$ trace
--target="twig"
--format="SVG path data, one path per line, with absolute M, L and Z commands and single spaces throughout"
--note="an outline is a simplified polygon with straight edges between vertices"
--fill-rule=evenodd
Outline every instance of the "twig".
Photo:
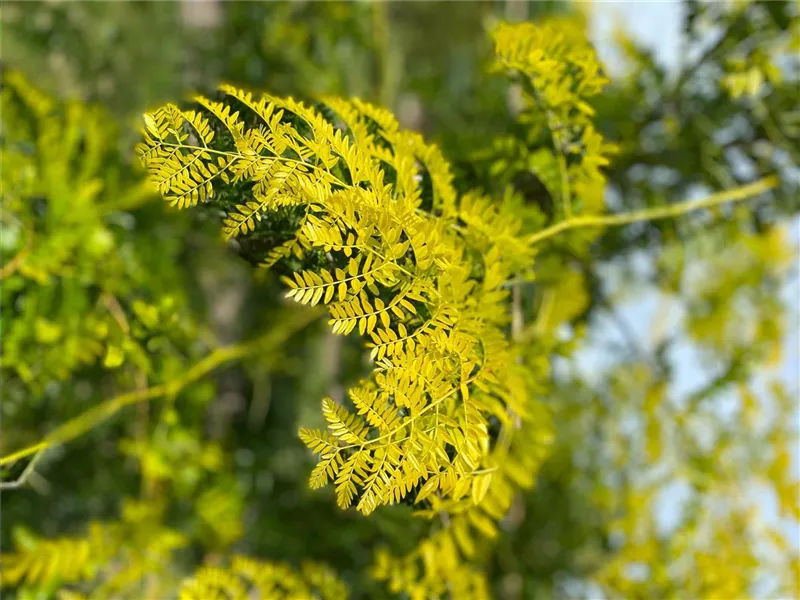
M 46 448 L 37 451 L 37 452 L 23 471 L 21 475 L 16 480 L 9 482 L 0 482 L 0 490 L 6 490 L 17 489 L 23 486 L 34 473 L 36 465 L 44 455 Z
M 679 216 L 693 211 L 731 202 L 741 201 L 774 188 L 779 184 L 777 177 L 770 176 L 753 183 L 730 190 L 721 192 L 700 200 L 687 201 L 662 207 L 612 215 L 597 215 L 568 219 L 540 231 L 530 236 L 527 241 L 532 245 L 554 236 L 566 230 L 587 227 L 602 227 L 623 225 L 637 222 L 657 220 Z
M 280 347 L 289 335 L 304 327 L 322 313 L 316 310 L 304 310 L 300 311 L 290 311 L 289 315 L 283 316 L 275 320 L 282 325 L 272 330 L 265 335 L 250 342 L 219 348 L 190 368 L 182 377 L 145 389 L 125 393 L 102 403 L 86 411 L 57 428 L 40 442 L 34 445 L 0 458 L 0 466 L 10 465 L 25 457 L 45 450 L 55 445 L 69 442 L 97 426 L 114 415 L 126 406 L 167 395 L 174 395 L 190 384 L 196 381 L 224 363 L 239 359 L 256 352 L 265 352 Z

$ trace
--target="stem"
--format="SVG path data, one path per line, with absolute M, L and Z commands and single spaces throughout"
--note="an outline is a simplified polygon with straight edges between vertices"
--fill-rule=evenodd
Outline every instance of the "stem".
M 0 482 L 0 490 L 5 490 L 16 489 L 22 487 L 34 473 L 35 467 L 44 454 L 44 449 L 42 449 L 37 451 L 33 458 L 26 467 L 18 479 L 10 482 Z
M 703 199 L 682 202 L 677 204 L 661 207 L 612 215 L 578 217 L 566 220 L 538 232 L 528 237 L 528 242 L 532 245 L 570 229 L 585 227 L 602 227 L 623 225 L 638 222 L 651 221 L 679 216 L 697 210 L 711 207 L 726 203 L 744 200 L 774 188 L 779 184 L 777 177 L 771 176 L 750 184 L 715 194 Z
M 366 445 L 372 445 L 382 440 L 390 438 L 403 429 L 418 420 L 422 415 L 426 413 L 431 409 L 436 407 L 451 396 L 461 390 L 461 385 L 467 385 L 473 382 L 477 378 L 477 374 L 465 381 L 460 385 L 451 389 L 447 392 L 420 410 L 416 416 L 410 417 L 400 425 L 394 428 L 385 434 L 373 439 L 369 440 L 362 444 L 351 444 L 339 447 L 337 451 L 355 448 L 363 449 Z
M 275 320 L 282 325 L 270 330 L 267 334 L 249 342 L 219 348 L 190 368 L 182 377 L 145 389 L 127 392 L 91 408 L 60 426 L 44 438 L 41 442 L 0 458 L 0 466 L 6 466 L 30 455 L 46 450 L 55 445 L 68 442 L 91 430 L 114 415 L 126 406 L 168 395 L 174 395 L 190 384 L 198 380 L 224 363 L 243 358 L 256 352 L 265 353 L 280 347 L 291 334 L 303 328 L 321 313 L 316 310 L 291 311 Z

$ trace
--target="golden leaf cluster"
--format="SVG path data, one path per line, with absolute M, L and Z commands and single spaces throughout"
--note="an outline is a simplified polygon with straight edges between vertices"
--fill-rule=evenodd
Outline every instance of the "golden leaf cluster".
M 232 237 L 259 236 L 289 211 L 297 217 L 294 232 L 260 257 L 270 263 L 290 257 L 313 267 L 297 269 L 284 279 L 289 297 L 304 305 L 326 304 L 334 333 L 348 334 L 356 330 L 365 338 L 375 363 L 373 374 L 350 392 L 352 409 L 323 400 L 327 431 L 301 430 L 301 438 L 321 459 L 311 476 L 311 487 L 333 484 L 341 508 L 355 504 L 362 513 L 409 498 L 448 510 L 507 501 L 511 491 L 505 468 L 514 468 L 514 459 L 489 431 L 491 420 L 516 430 L 521 420 L 534 419 L 541 438 L 528 451 L 538 457 L 547 443 L 550 426 L 508 339 L 508 281 L 533 262 L 533 251 L 516 219 L 488 199 L 472 193 L 458 199 L 448 165 L 434 146 L 426 145 L 418 134 L 402 131 L 391 113 L 359 100 L 327 99 L 315 106 L 221 86 L 221 101 L 197 97 L 198 111 L 184 111 L 171 104 L 145 116 L 145 141 L 138 149 L 154 183 L 170 202 L 183 206 L 220 199 L 231 186 L 240 186 L 246 201 L 220 202 L 226 210 L 225 234 Z
M 493 32 L 496 57 L 495 68 L 513 76 L 521 87 L 524 103 L 520 121 L 530 125 L 530 136 L 550 136 L 549 145 L 530 151 L 515 140 L 501 139 L 500 144 L 511 144 L 527 167 L 536 174 L 554 198 L 559 199 L 565 218 L 578 211 L 590 213 L 603 212 L 603 178 L 600 169 L 608 164 L 608 157 L 618 150 L 616 146 L 605 141 L 593 124 L 594 110 L 590 103 L 608 81 L 580 21 L 573 19 L 551 19 L 542 24 L 523 23 L 517 24 L 500 23 Z

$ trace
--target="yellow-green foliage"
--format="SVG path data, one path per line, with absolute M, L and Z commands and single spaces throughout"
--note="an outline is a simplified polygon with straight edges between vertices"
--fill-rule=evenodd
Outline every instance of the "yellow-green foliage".
M 530 276 L 535 244 L 516 212 L 476 193 L 457 196 L 446 160 L 416 133 L 403 131 L 390 113 L 362 101 L 325 98 L 315 105 L 250 93 L 224 85 L 220 101 L 196 96 L 197 110 L 183 110 L 172 104 L 145 115 L 145 140 L 138 151 L 160 193 L 180 207 L 216 201 L 226 209 L 224 232 L 231 238 L 260 237 L 269 231 L 264 223 L 282 223 L 285 231 L 256 259 L 295 271 L 285 278 L 289 297 L 302 304 L 327 304 L 333 333 L 348 334 L 356 330 L 365 338 L 375 364 L 372 376 L 349 391 L 352 410 L 326 397 L 321 408 L 329 430 L 300 430 L 301 439 L 321 458 L 310 477 L 311 488 L 333 484 L 340 508 L 355 504 L 363 514 L 411 496 L 423 516 L 452 515 L 449 524 L 408 556 L 395 559 L 383 554 L 375 574 L 394 589 L 421 598 L 450 592 L 455 598 L 487 595 L 482 576 L 462 561 L 473 556 L 481 537 L 493 537 L 517 490 L 532 486 L 552 436 L 549 414 L 536 397 L 537 382 L 520 359 L 523 347 L 510 340 L 510 280 Z M 538 166 L 551 164 L 557 176 L 548 178 L 554 193 L 569 207 L 596 206 L 604 182 L 599 170 L 611 148 L 593 128 L 588 100 L 606 82 L 584 37 L 565 22 L 542 27 L 501 25 L 496 29 L 497 68 L 512 71 L 524 81 L 531 128 L 544 127 L 553 138 L 552 148 L 537 155 Z M 243 200 L 228 202 L 226 193 L 235 185 Z M 488 432 L 491 420 L 500 425 L 497 434 Z
M 162 259 L 179 251 L 177 245 L 162 243 L 155 232 L 143 233 L 134 226 L 122 227 L 122 212 L 133 212 L 157 198 L 141 180 L 129 177 L 114 159 L 116 138 L 113 124 L 101 110 L 74 102 L 62 107 L 33 88 L 20 73 L 8 72 L 2 78 L 2 214 L 2 308 L 13 313 L 15 318 L 2 320 L 3 354 L 0 365 L 5 383 L 10 384 L 4 399 L 16 403 L 18 383 L 28 390 L 40 391 L 51 381 L 66 381 L 83 367 L 98 364 L 111 373 L 120 373 L 123 362 L 145 373 L 157 368 L 175 368 L 181 357 L 176 347 L 199 334 L 181 315 L 185 293 L 169 268 L 158 267 L 148 249 L 134 245 L 131 230 L 152 240 Z M 130 304 L 119 303 L 123 296 Z
M 244 600 L 255 597 L 263 599 L 288 600 L 345 600 L 348 596 L 347 588 L 326 566 L 314 563 L 304 563 L 298 571 L 284 564 L 259 561 L 240 556 L 232 556 L 229 568 L 210 566 L 202 567 L 190 578 L 183 581 L 181 585 L 179 600 Z
M 397 594 L 405 594 L 413 600 L 442 597 L 467 598 L 478 600 L 488 599 L 492 597 L 485 575 L 482 571 L 461 559 L 455 543 L 448 530 L 441 530 L 422 542 L 415 551 L 399 559 L 392 556 L 385 550 L 378 550 L 371 574 L 374 578 L 385 583 L 390 592 Z M 471 534 L 466 528 L 457 530 L 454 526 L 452 530 L 465 540 L 471 540 Z M 478 540 L 466 542 L 473 544 Z
M 552 216 L 520 203 L 508 192 L 502 202 L 476 190 L 457 194 L 451 168 L 436 146 L 401 128 L 391 113 L 363 101 L 325 97 L 310 104 L 222 85 L 214 98 L 196 96 L 191 110 L 170 103 L 144 115 L 144 141 L 136 148 L 154 186 L 172 205 L 183 208 L 206 204 L 223 213 L 223 232 L 251 261 L 280 272 L 289 298 L 302 305 L 325 305 L 333 334 L 359 334 L 370 351 L 370 373 L 348 391 L 349 402 L 321 401 L 326 429 L 301 429 L 300 438 L 320 458 L 308 478 L 311 489 L 333 486 L 338 505 L 368 515 L 383 505 L 413 503 L 416 515 L 430 520 L 430 535 L 401 556 L 379 549 L 370 575 L 394 593 L 417 598 L 490 598 L 490 586 L 481 564 L 520 491 L 533 487 L 555 440 L 553 416 L 546 403 L 556 326 L 581 314 L 590 298 L 581 274 L 569 267 L 547 281 L 535 321 L 525 324 L 520 309 L 522 286 L 535 278 L 538 243 L 562 231 L 674 216 L 690 209 L 687 205 L 621 215 L 603 215 L 604 167 L 616 149 L 594 129 L 592 101 L 607 81 L 579 23 L 557 19 L 540 26 L 501 24 L 494 29 L 495 69 L 512 75 L 522 94 L 519 122 L 526 126 L 527 139 L 502 138 L 484 152 L 502 183 L 520 169 L 536 174 L 556 203 Z M 309 563 L 299 568 L 237 556 L 224 563 L 214 557 L 187 579 L 164 566 L 190 541 L 165 526 L 159 507 L 130 503 L 119 522 L 93 525 L 86 537 L 34 542 L 3 558 L 3 586 L 28 582 L 72 584 L 90 597 L 179 597 L 183 600 L 223 598 L 344 598 L 348 590 L 326 567 Z M 664 547 L 698 569 L 713 572 L 734 564 L 737 577 L 704 577 L 690 591 L 700 597 L 733 597 L 754 577 L 755 555 L 733 546 L 730 530 L 712 530 L 711 539 L 725 550 L 718 559 L 712 547 L 681 538 L 660 542 L 652 524 L 631 519 L 613 524 L 624 533 L 624 547 L 595 578 L 600 584 L 629 597 L 645 597 L 653 588 L 630 581 L 630 566 L 640 561 L 650 566 L 658 585 L 670 577 L 656 562 Z M 154 489 L 188 461 L 196 472 L 218 470 L 221 450 L 175 428 L 159 448 L 125 440 L 121 450 L 139 460 L 144 480 Z M 611 457 L 658 463 L 666 446 L 659 416 L 665 392 L 646 369 L 631 369 L 618 385 L 621 397 L 648 407 L 639 447 Z M 194 508 L 218 548 L 228 549 L 241 535 L 241 500 L 222 481 L 199 493 Z M 592 501 L 622 511 L 647 504 L 654 491 L 627 490 L 617 498 L 601 492 Z M 781 503 L 785 505 L 792 489 L 785 472 L 789 455 L 782 447 L 766 468 L 779 474 Z M 724 346 L 730 338 L 719 339 L 706 333 L 702 316 L 691 319 L 692 333 L 709 346 Z M 769 182 L 692 205 L 707 207 L 771 187 Z M 720 295 L 730 282 L 708 281 L 695 292 L 723 305 Z M 132 309 L 143 321 L 159 321 L 153 306 L 135 304 Z M 34 329 L 42 340 L 61 334 L 44 321 Z M 575 253 L 586 255 L 590 237 L 579 232 Z M 35 274 L 35 263 L 21 257 L 14 269 Z M 106 366 L 122 362 L 118 350 L 106 350 Z M 177 393 L 166 383 L 146 398 Z M 766 318 L 758 325 L 774 335 L 778 325 Z M 738 509 L 730 511 L 731 521 L 744 518 Z M 91 181 L 83 195 L 94 197 Z M 63 597 L 80 598 L 78 590 Z
M 310 562 L 296 570 L 285 564 L 260 561 L 236 555 L 231 558 L 229 567 L 208 565 L 201 567 L 190 577 L 180 580 L 173 568 L 176 552 L 186 547 L 188 540 L 185 536 L 159 525 L 164 516 L 159 506 L 130 501 L 123 508 L 122 518 L 118 521 L 91 524 L 85 536 L 45 540 L 38 540 L 23 532 L 19 532 L 20 548 L 15 554 L 2 555 L 2 586 L 28 585 L 55 586 L 62 600 L 118 598 L 155 598 L 175 597 L 176 589 L 180 600 L 246 599 L 254 597 L 279 600 L 340 600 L 347 597 L 347 588 L 326 566 Z
M 97 113 L 76 103 L 61 114 L 49 99 L 40 95 L 17 73 L 4 74 L 2 95 L 3 127 L 2 161 L 3 246 L 10 256 L 3 267 L 4 298 L 20 293 L 18 321 L 4 328 L 3 372 L 20 378 L 28 384 L 41 385 L 49 378 L 65 379 L 82 364 L 91 363 L 107 353 L 109 366 L 117 366 L 123 337 L 111 311 L 105 310 L 77 320 L 57 323 L 44 317 L 51 305 L 56 304 L 61 293 L 74 304 L 89 304 L 80 279 L 89 280 L 101 269 L 111 270 L 118 267 L 113 261 L 114 237 L 102 217 L 111 207 L 104 203 L 105 186 L 114 184 L 111 177 L 103 179 L 99 172 L 111 137 L 103 132 L 104 122 Z M 143 185 L 128 192 L 130 202 L 149 195 Z M 41 160 L 35 160 L 26 144 L 33 140 Z M 46 211 L 46 219 L 37 219 L 37 211 Z M 99 257 L 111 258 L 112 263 L 103 265 Z M 47 205 L 36 206 L 36 197 Z M 72 161 L 78 161 L 78 168 L 73 168 Z M 36 221 L 44 221 L 36 230 Z
M 46 583 L 55 578 L 65 584 L 92 578 L 100 566 L 108 562 L 116 549 L 107 528 L 99 524 L 91 524 L 87 536 L 80 538 L 59 538 L 48 540 L 29 540 L 20 544 L 16 553 L 2 556 L 3 574 L 3 586 L 11 586 L 23 583 L 29 584 Z
M 599 169 L 608 164 L 608 157 L 617 147 L 605 141 L 593 125 L 592 118 L 595 112 L 590 103 L 608 81 L 579 21 L 572 19 L 553 19 L 541 25 L 526 23 L 516 25 L 500 23 L 493 33 L 496 57 L 495 69 L 511 73 L 521 87 L 523 102 L 520 122 L 529 126 L 527 142 L 539 141 L 543 143 L 532 153 L 514 138 L 501 138 L 495 142 L 497 151 L 504 152 L 512 151 L 514 161 L 522 164 L 538 176 L 558 202 L 559 214 L 567 218 L 574 212 L 596 213 L 603 211 L 604 178 Z M 507 169 L 510 160 L 497 160 L 492 169 L 497 173 Z
M 220 101 L 196 96 L 197 110 L 183 110 L 172 104 L 145 115 L 145 139 L 138 152 L 160 192 L 173 204 L 183 207 L 216 200 L 226 209 L 225 234 L 233 238 L 261 237 L 270 222 L 284 223 L 284 232 L 256 259 L 295 271 L 285 278 L 289 297 L 304 305 L 327 304 L 333 331 L 342 335 L 357 330 L 365 338 L 375 364 L 373 374 L 349 392 L 352 410 L 326 397 L 322 409 L 329 430 L 301 430 L 301 438 L 321 458 L 310 477 L 311 488 L 333 484 L 340 508 L 355 504 L 363 514 L 411 496 L 423 516 L 453 515 L 450 525 L 395 565 L 386 557 L 379 576 L 417 597 L 446 592 L 457 582 L 472 594 L 485 594 L 484 583 L 460 562 L 474 554 L 478 538 L 496 536 L 495 521 L 504 517 L 518 488 L 531 486 L 552 437 L 549 414 L 535 396 L 536 382 L 520 360 L 520 348 L 510 340 L 510 280 L 525 274 L 533 264 L 534 244 L 514 213 L 474 192 L 457 197 L 448 165 L 435 147 L 426 144 L 418 134 L 402 130 L 390 113 L 361 101 L 326 98 L 314 106 L 266 95 L 258 96 L 224 85 Z M 525 26 L 501 26 L 495 34 L 500 66 L 523 75 L 536 100 L 531 113 L 544 116 L 556 142 L 550 155 L 562 168 L 561 192 L 578 200 L 604 183 L 598 169 L 608 148 L 591 126 L 586 98 L 603 85 L 594 56 L 585 45 L 565 57 L 575 69 L 563 70 L 558 61 L 542 62 L 539 57 L 553 48 L 554 25 L 542 31 Z M 232 204 L 225 194 L 235 185 L 242 199 Z M 574 140 L 561 132 L 568 122 L 577 124 Z M 397 574 L 419 568 L 421 576 L 408 579 Z M 490 420 L 499 423 L 499 433 L 489 434 Z
M 170 561 L 174 551 L 186 545 L 188 541 L 184 535 L 163 527 L 160 523 L 162 516 L 160 506 L 129 501 L 123 508 L 122 518 L 118 521 L 91 524 L 85 536 L 40 541 L 22 533 L 17 537 L 23 538 L 16 553 L 2 555 L 2 587 L 26 584 L 55 585 L 57 590 L 63 586 L 91 583 L 93 590 L 89 598 L 135 597 L 141 593 L 147 581 L 157 581 L 162 595 L 177 583 L 170 580 Z
M 340 508 L 355 505 L 363 514 L 410 497 L 419 508 L 418 515 L 434 519 L 446 514 L 444 525 L 405 557 L 380 552 L 373 575 L 409 597 L 485 597 L 488 593 L 482 573 L 469 566 L 482 540 L 497 535 L 495 522 L 506 516 L 517 489 L 531 487 L 552 438 L 550 415 L 536 394 L 540 382 L 522 360 L 527 336 L 511 320 L 513 282 L 530 279 L 537 241 L 577 224 L 601 224 L 603 183 L 601 170 L 615 150 L 593 127 L 590 101 L 607 81 L 578 24 L 555 20 L 542 26 L 500 24 L 494 31 L 498 70 L 509 72 L 520 83 L 525 104 L 520 119 L 531 131 L 526 144 L 510 143 L 517 162 L 538 139 L 540 150 L 522 157 L 521 163 L 540 178 L 556 201 L 561 224 L 540 233 L 523 225 L 543 221 L 473 192 L 457 195 L 449 167 L 435 147 L 426 144 L 418 134 L 403 131 L 390 113 L 362 101 L 324 98 L 312 105 L 267 95 L 256 96 L 225 84 L 218 99 L 195 97 L 195 111 L 169 104 L 145 116 L 145 140 L 138 151 L 160 193 L 178 207 L 214 202 L 225 210 L 224 232 L 230 238 L 259 240 L 252 258 L 283 270 L 289 298 L 306 305 L 326 304 L 334 334 L 357 332 L 366 339 L 374 364 L 372 375 L 348 392 L 352 409 L 326 398 L 321 407 L 328 431 L 301 429 L 301 439 L 321 458 L 309 478 L 312 489 L 333 484 Z M 644 214 L 608 219 L 608 223 L 647 219 Z M 509 167 L 501 158 L 492 169 L 499 173 Z M 490 434 L 492 421 L 500 427 Z
M 228 208 L 224 231 L 233 238 L 259 234 L 261 220 L 279 219 L 288 212 L 299 217 L 291 238 L 276 248 L 303 260 L 315 259 L 319 267 L 298 269 L 285 279 L 289 297 L 303 304 L 328 304 L 334 333 L 346 334 L 356 329 L 367 338 L 375 364 L 374 375 L 349 392 L 354 411 L 325 398 L 322 409 L 329 431 L 303 430 L 300 437 L 321 459 L 310 478 L 312 488 L 332 482 L 342 509 L 354 503 L 364 514 L 412 495 L 416 503 L 427 499 L 433 510 L 457 511 L 479 504 L 498 519 L 512 496 L 509 473 L 523 464 L 488 434 L 489 419 L 498 419 L 509 443 L 520 420 L 530 421 L 539 433 L 525 446 L 533 467 L 543 456 L 551 432 L 546 410 L 532 397 L 530 381 L 506 335 L 509 322 L 507 281 L 532 264 L 533 251 L 512 215 L 474 194 L 457 201 L 449 168 L 435 148 L 425 144 L 418 134 L 402 131 L 390 113 L 363 102 L 326 99 L 323 107 L 312 107 L 293 100 L 254 96 L 223 85 L 223 101 L 195 98 L 204 111 L 183 111 L 171 104 L 146 116 L 145 142 L 139 152 L 159 190 L 174 204 L 185 206 L 215 199 L 229 185 L 248 183 L 247 202 Z M 423 179 L 431 182 L 430 198 L 424 198 Z

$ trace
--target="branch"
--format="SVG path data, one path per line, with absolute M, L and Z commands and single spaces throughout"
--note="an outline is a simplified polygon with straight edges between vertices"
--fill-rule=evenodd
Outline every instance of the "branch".
M 777 177 L 771 176 L 750 184 L 715 194 L 700 200 L 687 201 L 667 206 L 618 214 L 580 217 L 565 220 L 529 236 L 527 241 L 532 245 L 556 235 L 566 230 L 585 227 L 602 227 L 623 225 L 632 223 L 676 217 L 697 210 L 732 202 L 744 200 L 774 188 L 779 184 Z
M 34 473 L 35 466 L 44 454 L 44 449 L 39 449 L 23 471 L 18 479 L 8 482 L 0 482 L 0 490 L 7 490 L 16 489 L 22 487 Z
M 41 442 L 0 458 L 0 466 L 6 466 L 32 454 L 41 453 L 53 446 L 71 441 L 94 428 L 117 413 L 126 406 L 164 396 L 174 395 L 190 384 L 198 380 L 222 364 L 248 356 L 257 352 L 267 352 L 279 348 L 290 335 L 306 326 L 321 313 L 316 310 L 289 311 L 276 320 L 277 326 L 264 335 L 249 342 L 218 348 L 187 371 L 182 377 L 145 389 L 127 392 L 91 408 L 60 426 L 44 438 Z

